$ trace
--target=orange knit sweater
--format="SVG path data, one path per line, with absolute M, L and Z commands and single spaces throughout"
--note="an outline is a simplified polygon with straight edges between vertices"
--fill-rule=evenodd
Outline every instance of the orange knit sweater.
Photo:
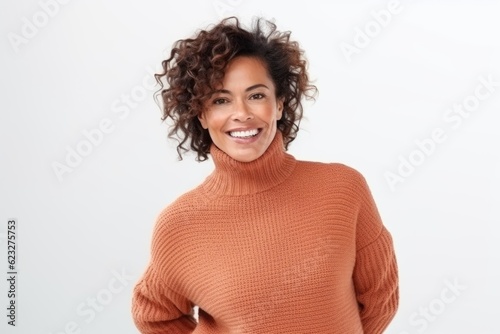
M 308 333 L 371 334 L 382 333 L 395 314 L 398 304 L 398 274 L 391 236 L 382 223 L 368 186 L 360 172 L 342 164 L 299 161 L 284 151 L 282 135 L 279 131 L 268 149 L 258 160 L 245 163 L 235 161 L 212 144 L 211 153 L 216 169 L 201 185 L 181 196 L 159 214 L 154 230 L 150 263 L 134 290 L 132 311 L 135 323 L 141 333 L 150 334 L 185 333 L 216 334 Z M 193 305 L 199 305 L 199 320 L 193 318 Z

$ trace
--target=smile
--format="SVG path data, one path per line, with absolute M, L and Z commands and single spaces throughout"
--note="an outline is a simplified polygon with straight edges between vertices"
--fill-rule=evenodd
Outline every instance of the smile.
M 260 131 L 260 129 L 250 129 L 252 130 L 236 131 L 231 131 L 227 133 L 232 137 L 239 138 L 250 138 L 256 136 Z

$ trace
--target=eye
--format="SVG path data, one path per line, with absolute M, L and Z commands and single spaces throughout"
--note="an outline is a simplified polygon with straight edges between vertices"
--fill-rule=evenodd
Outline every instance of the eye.
M 257 94 L 252 94 L 250 97 L 250 99 L 262 99 L 266 96 L 264 94 L 260 93 L 255 93 Z
M 229 101 L 225 98 L 218 98 L 214 99 L 212 103 L 216 105 L 221 105 L 226 103 Z

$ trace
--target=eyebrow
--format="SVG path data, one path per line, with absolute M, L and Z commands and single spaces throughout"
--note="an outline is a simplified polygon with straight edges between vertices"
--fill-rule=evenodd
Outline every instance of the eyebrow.
M 248 92 L 255 89 L 261 87 L 265 87 L 263 88 L 269 89 L 266 85 L 262 84 L 255 84 L 245 89 L 245 92 Z M 216 90 L 212 93 L 224 93 L 228 94 L 232 93 L 228 90 L 224 89 L 219 89 L 221 90 Z

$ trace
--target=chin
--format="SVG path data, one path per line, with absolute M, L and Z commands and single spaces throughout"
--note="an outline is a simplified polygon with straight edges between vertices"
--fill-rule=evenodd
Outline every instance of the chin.
M 249 155 L 242 155 L 236 154 L 238 155 L 232 155 L 231 157 L 235 160 L 241 162 L 251 162 L 259 158 L 262 154 L 260 155 L 255 154 Z
M 250 162 L 255 160 L 262 156 L 265 152 L 265 150 L 260 151 L 262 150 L 249 149 L 246 153 L 245 150 L 236 150 L 230 153 L 229 155 L 235 160 L 241 162 Z

